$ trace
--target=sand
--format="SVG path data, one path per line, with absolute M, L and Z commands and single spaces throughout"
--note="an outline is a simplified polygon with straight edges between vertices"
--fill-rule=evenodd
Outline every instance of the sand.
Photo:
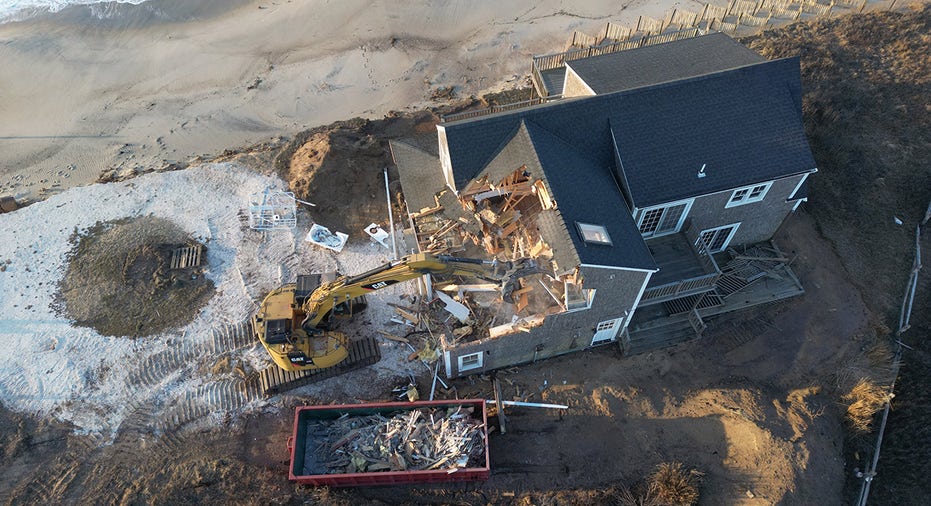
M 0 193 L 32 200 L 92 182 L 105 170 L 142 170 L 292 134 L 306 128 L 354 117 L 378 118 L 393 110 L 417 109 L 432 104 L 431 95 L 440 87 L 455 87 L 458 98 L 524 85 L 532 55 L 561 51 L 573 28 L 594 32 L 608 21 L 635 26 L 638 14 L 657 16 L 671 7 L 697 8 L 698 2 L 594 1 L 568 6 L 557 0 L 538 2 L 536 6 L 492 1 L 448 2 L 210 2 L 201 11 L 169 0 L 152 0 L 139 6 L 120 5 L 119 13 L 96 10 L 97 20 L 84 6 L 21 22 L 0 24 L 0 148 Z M 198 18 L 194 21 L 175 21 L 183 16 Z
M 525 85 L 532 55 L 560 51 L 573 28 L 594 32 L 608 21 L 634 25 L 639 14 L 656 16 L 679 3 L 591 2 L 567 7 L 554 0 L 532 6 L 487 1 L 467 2 L 205 2 L 195 6 L 173 0 L 152 0 L 139 6 L 119 5 L 67 8 L 60 12 L 0 26 L 0 194 L 39 203 L 0 218 L 0 231 L 7 240 L 0 248 L 0 260 L 4 261 L 0 334 L 8 344 L 0 358 L 0 400 L 13 409 L 64 419 L 80 430 L 105 433 L 115 430 L 132 411 L 127 398 L 146 399 L 170 414 L 174 397 L 185 396 L 189 407 L 217 388 L 209 378 L 196 385 L 178 378 L 182 371 L 203 367 L 204 359 L 191 350 L 172 351 L 172 339 L 209 347 L 217 328 L 244 320 L 285 268 L 371 267 L 388 258 L 374 246 L 359 241 L 338 256 L 295 245 L 312 222 L 303 218 L 294 232 L 262 241 L 249 240 L 239 217 L 249 193 L 285 183 L 232 165 L 192 165 L 181 173 L 151 175 L 112 185 L 92 185 L 105 170 L 146 172 L 177 161 L 185 163 L 341 119 L 356 117 L 379 118 L 391 111 L 414 110 L 437 104 L 432 97 L 437 88 L 453 87 L 458 98 Z M 75 328 L 50 305 L 64 270 L 71 232 L 85 230 L 96 222 L 147 214 L 167 218 L 208 244 L 217 296 L 196 320 L 184 328 L 153 338 L 133 341 L 104 337 L 89 329 Z M 260 349 L 240 349 L 231 359 L 260 368 L 264 357 Z M 152 366 L 158 359 L 159 377 L 140 377 L 138 372 Z M 288 248 L 297 248 L 300 256 L 288 255 Z
M 335 270 L 368 270 L 388 260 L 387 249 L 371 241 L 355 240 L 338 254 L 302 242 L 313 222 L 306 213 L 300 213 L 295 230 L 252 231 L 243 219 L 249 196 L 269 186 L 281 188 L 286 183 L 235 163 L 205 164 L 182 171 L 148 174 L 126 182 L 77 187 L 3 217 L 3 223 L 13 240 L 0 242 L 0 290 L 4 295 L 0 303 L 0 401 L 10 409 L 69 421 L 79 431 L 110 435 L 144 405 L 147 419 L 164 431 L 204 417 L 208 420 L 243 414 L 267 405 L 268 400 L 236 373 L 237 368 L 247 376 L 267 366 L 267 354 L 248 333 L 236 341 L 221 337 L 251 316 L 263 295 L 283 282 L 291 282 L 296 273 Z M 171 221 L 196 240 L 207 244 L 206 276 L 216 285 L 216 293 L 192 322 L 159 334 L 137 339 L 99 335 L 94 329 L 76 326 L 54 301 L 72 246 L 72 232 L 84 233 L 95 223 L 149 215 Z M 389 341 L 380 345 L 383 359 L 367 373 L 384 385 L 400 372 L 419 365 L 406 363 L 407 349 Z M 364 321 L 384 325 L 394 313 L 386 301 L 398 302 L 398 295 L 414 289 L 406 283 L 373 294 Z M 306 395 L 320 388 L 355 396 L 370 383 L 358 382 L 339 386 L 325 382 L 303 390 Z

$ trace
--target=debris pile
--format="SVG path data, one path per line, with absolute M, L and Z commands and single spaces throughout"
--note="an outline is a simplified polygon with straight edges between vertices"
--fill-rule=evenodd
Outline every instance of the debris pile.
M 386 417 L 380 414 L 352 417 L 347 413 L 335 420 L 319 420 L 307 426 L 307 441 L 316 448 L 308 447 L 306 468 L 314 470 L 316 474 L 332 474 L 391 471 L 435 470 L 485 466 L 484 443 L 485 428 L 482 420 L 473 418 L 473 407 L 458 406 L 449 408 L 405 410 Z
M 543 181 L 532 178 L 524 165 L 496 183 L 486 176 L 476 179 L 460 192 L 458 198 L 447 189 L 435 196 L 435 206 L 421 209 L 410 214 L 415 224 L 415 232 L 421 251 L 438 254 L 464 250 L 470 243 L 480 247 L 489 254 L 512 260 L 520 258 L 530 258 L 552 260 L 552 250 L 541 236 L 534 219 L 541 210 L 554 209 L 556 205 Z
M 571 241 L 556 224 L 556 203 L 545 180 L 532 175 L 525 165 L 501 177 L 484 175 L 472 181 L 456 195 L 447 189 L 434 196 L 435 205 L 411 212 L 412 229 L 421 251 L 436 254 L 464 253 L 466 257 L 487 256 L 503 261 L 532 259 L 546 272 L 518 279 L 507 303 L 501 301 L 501 287 L 494 284 L 469 282 L 461 284 L 454 280 L 434 280 L 432 300 L 425 300 L 413 318 L 404 317 L 395 322 L 409 322 L 417 328 L 417 320 L 428 320 L 435 330 L 444 328 L 448 346 L 465 339 L 475 340 L 527 331 L 542 324 L 547 315 L 584 308 L 590 304 L 593 290 L 583 288 L 584 281 L 572 258 L 564 254 L 557 254 L 551 245 Z M 446 311 L 434 311 L 434 305 Z M 451 312 L 456 321 L 450 321 L 449 316 Z
M 553 255 L 552 250 L 542 237 L 534 219 L 542 210 L 555 208 L 556 204 L 542 180 L 532 180 L 526 166 L 522 166 L 496 183 L 489 180 L 487 175 L 473 181 L 460 192 L 460 201 L 463 207 L 472 213 L 481 228 L 481 237 L 470 236 L 473 242 L 481 244 L 487 253 L 494 255 L 503 254 L 507 259 L 528 258 L 552 260 Z

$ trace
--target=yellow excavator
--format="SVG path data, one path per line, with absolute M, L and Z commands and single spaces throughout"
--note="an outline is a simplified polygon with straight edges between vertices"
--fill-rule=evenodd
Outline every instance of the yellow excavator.
M 335 273 L 300 275 L 296 282 L 277 288 L 267 295 L 252 320 L 252 327 L 257 337 L 279 367 L 286 371 L 307 371 L 335 366 L 348 357 L 349 340 L 345 334 L 330 330 L 331 320 L 335 318 L 350 318 L 365 308 L 365 294 L 379 290 L 400 282 L 415 279 L 427 274 L 471 276 L 502 283 L 502 297 L 509 303 L 518 278 L 543 271 L 531 260 L 525 259 L 512 262 L 505 262 L 425 254 L 412 254 L 356 276 L 341 276 Z

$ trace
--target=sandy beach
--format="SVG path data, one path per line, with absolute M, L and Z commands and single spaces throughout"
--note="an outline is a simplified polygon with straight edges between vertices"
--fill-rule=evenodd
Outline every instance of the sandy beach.
M 808 203 L 786 221 L 770 245 L 791 264 L 805 295 L 709 320 L 701 338 L 636 355 L 615 343 L 495 371 L 449 380 L 436 342 L 499 323 L 493 318 L 465 326 L 409 281 L 367 295 L 368 309 L 337 326 L 353 339 L 376 343 L 375 361 L 290 390 L 268 390 L 263 376 L 273 365 L 250 320 L 268 293 L 306 273 L 368 274 L 395 257 L 392 248 L 369 239 L 370 222 L 396 230 L 404 251 L 414 251 L 418 238 L 405 233 L 403 190 L 391 164 L 388 139 L 434 131 L 439 108 L 463 99 L 525 86 L 533 55 L 561 52 L 573 31 L 596 34 L 608 23 L 634 27 L 640 15 L 658 19 L 671 9 L 700 11 L 703 3 L 668 0 L 517 1 L 136 0 L 75 6 L 9 21 L 0 2 L 0 194 L 31 205 L 0 215 L 0 484 L 0 504 L 604 504 L 649 503 L 661 469 L 679 469 L 694 491 L 700 504 L 850 504 L 875 438 L 850 428 L 850 408 L 863 404 L 853 392 L 867 380 L 882 403 L 890 381 L 897 386 L 872 503 L 901 503 L 900 497 L 927 497 L 927 463 L 913 456 L 926 447 L 927 387 L 927 276 L 918 285 L 912 332 L 894 336 L 909 342 L 901 379 L 890 373 L 892 327 L 916 244 L 910 228 L 927 207 L 929 126 L 927 32 L 931 10 L 872 0 L 856 8 L 818 4 L 837 13 L 818 22 L 813 15 L 740 42 L 767 59 L 801 56 L 806 131 L 819 164 Z M 291 482 L 287 448 L 295 406 L 351 404 L 407 398 L 412 383 L 421 399 L 507 399 L 569 406 L 566 410 L 512 407 L 488 416 L 490 476 L 486 482 L 343 489 L 305 487 Z M 288 186 L 303 200 L 276 208 L 292 227 L 261 231 L 252 226 L 256 197 Z M 350 236 L 340 252 L 306 240 L 315 224 Z M 197 262 L 179 262 L 196 249 Z
M 573 29 L 594 31 L 608 21 L 631 25 L 640 14 L 658 16 L 671 7 L 696 8 L 698 2 L 587 2 L 569 6 L 555 0 L 536 3 L 479 1 L 475 2 L 206 2 L 198 8 L 169 0 L 151 0 L 138 5 L 119 4 L 108 10 L 74 6 L 55 13 L 0 25 L 0 170 L 0 193 L 29 201 L 95 181 L 104 170 L 142 170 L 292 134 L 303 129 L 353 117 L 380 118 L 387 113 L 437 104 L 430 97 L 437 88 L 454 87 L 457 97 L 522 86 L 532 55 L 561 51 Z

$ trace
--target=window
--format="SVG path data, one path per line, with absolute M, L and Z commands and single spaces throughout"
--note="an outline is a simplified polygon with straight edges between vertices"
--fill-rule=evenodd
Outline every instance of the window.
M 607 245 L 611 245 L 612 243 L 605 227 L 600 225 L 596 225 L 576 222 L 576 224 L 582 237 L 585 242 L 590 243 Z
M 731 197 L 725 207 L 727 208 L 760 201 L 764 199 L 765 196 L 772 184 L 772 182 L 765 183 L 737 189 L 732 193 Z
M 600 332 L 604 331 L 611 330 L 616 326 L 617 320 L 612 320 L 608 321 L 599 323 L 596 328 L 596 332 Z
M 481 352 L 474 353 L 465 355 L 458 357 L 459 370 L 460 372 L 483 367 L 483 353 Z
M 701 247 L 703 244 L 709 253 L 717 253 L 725 250 L 733 237 L 740 224 L 736 223 L 717 228 L 704 230 L 700 232 L 698 240 L 696 242 L 696 246 Z
M 691 199 L 690 201 L 679 202 L 651 208 L 644 209 L 641 213 L 638 226 L 641 233 L 644 237 L 649 237 L 663 235 L 676 232 L 680 229 L 681 225 L 688 213 L 692 203 Z
M 593 346 L 615 340 L 616 336 L 621 326 L 622 318 L 610 320 L 601 322 L 597 324 L 591 344 Z
M 572 283 L 565 283 L 565 288 L 564 299 L 567 311 L 584 310 L 592 307 L 596 289 L 584 289 L 579 285 Z

